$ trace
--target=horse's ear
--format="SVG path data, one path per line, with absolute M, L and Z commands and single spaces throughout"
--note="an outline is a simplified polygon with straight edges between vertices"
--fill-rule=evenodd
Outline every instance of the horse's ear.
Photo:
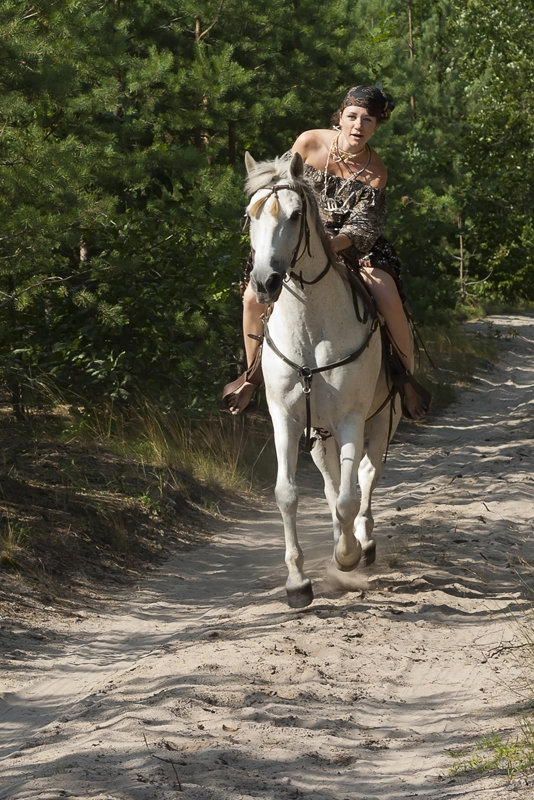
M 250 176 L 251 172 L 253 172 L 256 167 L 256 162 L 249 152 L 247 150 L 245 153 L 245 164 L 247 172 Z
M 295 152 L 293 155 L 290 166 L 290 173 L 292 177 L 297 179 L 301 177 L 303 173 L 304 165 L 303 159 L 299 152 Z

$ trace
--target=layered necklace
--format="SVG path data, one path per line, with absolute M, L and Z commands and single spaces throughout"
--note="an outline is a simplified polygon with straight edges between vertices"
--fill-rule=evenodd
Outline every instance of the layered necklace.
M 366 143 L 362 149 L 355 153 L 351 153 L 340 148 L 339 143 L 339 138 L 340 134 L 338 134 L 332 142 L 330 149 L 329 157 L 336 163 L 342 163 L 350 173 L 352 179 L 356 178 L 364 172 L 369 165 L 371 158 L 371 149 L 367 143 Z M 361 169 L 357 170 L 354 169 L 354 163 L 350 164 L 364 152 L 367 152 L 367 159 L 364 165 Z
M 367 142 L 361 150 L 356 153 L 350 153 L 344 150 L 339 147 L 339 132 L 331 144 L 324 170 L 322 196 L 325 210 L 329 212 L 341 212 L 349 210 L 349 202 L 356 192 L 352 192 L 343 200 L 340 196 L 328 197 L 328 180 L 329 176 L 328 167 L 330 159 L 334 162 L 343 164 L 350 174 L 350 180 L 354 180 L 366 170 L 371 160 L 372 151 Z M 362 168 L 358 170 L 354 169 L 350 162 L 360 157 L 363 152 L 367 152 L 367 158 L 366 162 Z

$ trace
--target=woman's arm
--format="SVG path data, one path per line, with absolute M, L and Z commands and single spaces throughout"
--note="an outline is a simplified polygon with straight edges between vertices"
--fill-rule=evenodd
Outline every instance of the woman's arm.
M 365 254 L 369 252 L 383 231 L 386 219 L 386 196 L 384 191 L 363 190 L 360 198 L 355 205 L 337 236 L 332 241 L 335 252 L 353 245 L 360 253 Z

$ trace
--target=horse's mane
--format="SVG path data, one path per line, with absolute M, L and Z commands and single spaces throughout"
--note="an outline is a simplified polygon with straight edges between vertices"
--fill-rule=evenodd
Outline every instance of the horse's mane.
M 245 192 L 250 196 L 256 192 L 269 185 L 281 181 L 286 182 L 296 186 L 297 182 L 292 177 L 290 173 L 290 162 L 287 157 L 278 157 L 271 161 L 255 162 L 254 170 L 249 174 L 245 184 Z
M 294 178 L 290 170 L 291 160 L 288 154 L 270 161 L 256 162 L 254 169 L 248 176 L 245 183 L 245 192 L 250 196 L 269 185 L 279 182 L 287 183 L 294 187 L 299 194 L 304 197 L 315 229 L 320 238 L 326 254 L 335 268 L 342 276 L 346 278 L 346 266 L 339 261 L 331 247 L 330 240 L 326 233 L 320 214 L 316 198 L 312 188 L 303 176 Z

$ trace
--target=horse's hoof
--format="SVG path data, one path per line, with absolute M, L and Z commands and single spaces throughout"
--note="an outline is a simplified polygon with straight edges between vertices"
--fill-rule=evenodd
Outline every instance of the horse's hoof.
M 303 608 L 311 604 L 314 598 L 311 581 L 309 579 L 302 587 L 296 588 L 286 589 L 289 608 Z
M 360 559 L 351 565 L 347 565 L 341 564 L 334 556 L 333 563 L 334 567 L 341 572 L 345 572 L 348 573 L 354 571 L 360 564 Z
M 339 571 L 344 572 L 351 572 L 357 568 L 361 562 L 361 551 L 359 551 L 356 556 L 350 559 L 350 561 L 347 559 L 345 563 L 343 563 L 338 559 L 337 554 L 334 553 L 333 562 L 335 566 Z
M 372 542 L 367 548 L 362 549 L 362 555 L 360 563 L 360 567 L 369 567 L 375 562 L 376 558 L 376 543 Z

